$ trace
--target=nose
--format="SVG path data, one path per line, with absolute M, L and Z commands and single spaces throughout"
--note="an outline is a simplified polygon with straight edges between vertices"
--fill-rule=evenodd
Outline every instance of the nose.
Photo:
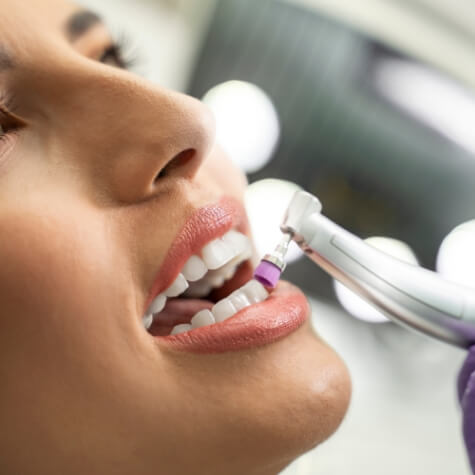
M 89 171 L 89 177 L 103 199 L 105 193 L 111 201 L 129 204 L 148 200 L 161 191 L 165 185 L 192 180 L 212 147 L 215 137 L 215 123 L 213 114 L 202 102 L 189 96 L 153 85 L 147 81 L 136 78 L 127 72 L 118 71 L 87 80 L 87 88 L 76 78 L 77 89 L 71 93 L 76 107 L 68 106 L 68 111 L 74 111 L 74 117 L 69 118 L 77 127 L 77 145 L 81 158 L 81 162 Z
M 121 202 L 134 202 L 150 198 L 161 191 L 165 183 L 176 182 L 184 179 L 191 182 L 211 149 L 215 138 L 215 121 L 210 109 L 198 100 L 186 95 L 161 89 L 154 88 L 149 93 L 149 99 L 145 101 L 138 99 L 130 105 L 134 110 L 130 118 L 136 126 L 127 125 L 127 132 L 123 138 L 121 150 L 116 158 L 115 171 L 112 178 L 116 196 Z

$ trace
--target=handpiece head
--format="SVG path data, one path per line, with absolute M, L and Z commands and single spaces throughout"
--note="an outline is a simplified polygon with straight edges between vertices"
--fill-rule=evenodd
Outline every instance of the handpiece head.
M 294 195 L 288 207 L 283 221 L 280 228 L 283 233 L 290 234 L 294 240 L 298 242 L 301 229 L 304 225 L 306 220 L 309 216 L 322 211 L 322 206 L 318 198 L 307 192 L 298 190 Z
M 256 269 L 253 277 L 268 288 L 274 288 L 279 280 L 282 273 L 286 266 L 285 259 L 290 241 L 294 239 L 298 238 L 300 229 L 307 217 L 315 213 L 320 213 L 322 209 L 320 201 L 312 195 L 303 191 L 297 191 L 294 195 L 290 203 L 281 226 L 281 230 L 284 234 L 283 238 L 272 253 L 265 255 Z

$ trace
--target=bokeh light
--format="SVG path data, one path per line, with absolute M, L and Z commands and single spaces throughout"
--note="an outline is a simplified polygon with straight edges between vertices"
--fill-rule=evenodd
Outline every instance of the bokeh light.
M 443 241 L 439 249 L 436 265 L 437 271 L 446 278 L 456 283 L 472 287 L 475 287 L 475 220 L 471 220 L 460 225 L 450 232 L 448 236 Z
M 380 323 L 388 321 L 387 317 L 369 303 L 339 282 L 334 280 L 334 287 L 338 300 L 348 313 L 361 320 L 374 323 Z M 366 239 L 365 242 L 371 246 L 403 261 L 411 264 L 418 265 L 418 261 L 416 256 L 410 247 L 404 242 L 391 238 L 375 236 Z
M 280 134 L 280 126 L 277 111 L 268 95 L 261 89 L 255 85 L 247 82 L 232 80 L 216 86 L 206 93 L 203 100 L 211 109 L 215 115 L 217 127 L 217 141 L 237 165 L 244 171 L 248 173 L 256 172 L 262 168 L 270 161 L 278 143 Z
M 266 179 L 251 184 L 246 191 L 245 204 L 257 250 L 261 257 L 273 250 L 282 237 L 280 230 L 280 225 L 284 217 L 287 208 L 295 192 L 301 188 L 297 185 L 287 181 L 275 179 Z M 292 241 L 287 256 L 287 262 L 293 262 L 304 254 L 297 245 Z

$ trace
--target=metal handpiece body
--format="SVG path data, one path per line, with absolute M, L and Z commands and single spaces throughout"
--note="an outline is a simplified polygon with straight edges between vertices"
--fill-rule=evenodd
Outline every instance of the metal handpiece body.
M 322 207 L 318 199 L 309 193 L 298 191 L 290 204 L 281 227 L 282 232 L 290 234 L 292 238 L 312 260 L 332 276 L 362 297 L 395 322 L 428 335 L 463 348 L 469 347 L 475 343 L 475 290 L 449 282 L 436 273 L 415 265 L 405 263 L 371 246 L 361 239 L 342 228 L 321 214 Z

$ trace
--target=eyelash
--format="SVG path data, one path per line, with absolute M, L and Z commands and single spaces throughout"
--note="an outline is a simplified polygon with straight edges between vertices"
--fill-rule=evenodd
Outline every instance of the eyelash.
M 10 96 L 2 95 L 0 98 L 0 141 L 6 140 L 10 134 L 15 133 L 24 123 L 18 118 L 14 115 L 13 110 L 13 104 L 12 106 L 13 98 Z
M 121 32 L 116 38 L 114 42 L 107 48 L 105 50 L 99 60 L 101 62 L 107 64 L 107 60 L 111 59 L 115 62 L 117 66 L 123 69 L 129 69 L 137 65 L 138 61 L 138 58 L 136 50 L 132 40 L 127 34 Z

